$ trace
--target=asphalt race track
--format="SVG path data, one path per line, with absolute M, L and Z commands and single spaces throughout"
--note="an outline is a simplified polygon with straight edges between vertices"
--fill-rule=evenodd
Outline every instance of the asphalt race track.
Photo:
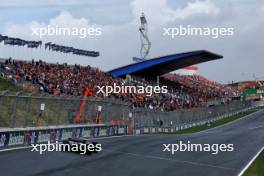
M 7 176 L 39 176 L 43 175 L 80 176 L 121 176 L 125 175 L 134 176 L 164 176 L 168 175 L 175 176 L 227 176 L 238 175 L 240 172 L 264 145 L 264 111 L 260 111 L 233 123 L 203 132 L 189 135 L 153 135 L 131 136 L 98 139 L 97 141 L 101 143 L 103 148 L 102 152 L 88 156 L 71 153 L 59 152 L 51 152 L 41 155 L 36 152 L 31 152 L 30 149 L 25 149 L 2 152 L 0 152 L 0 175 Z M 167 152 L 163 152 L 163 144 L 173 143 L 178 143 L 179 139 L 187 143 L 188 139 L 192 143 L 210 144 L 233 143 L 235 151 L 231 152 L 222 152 L 217 155 L 214 155 L 208 152 L 176 152 L 175 156 Z

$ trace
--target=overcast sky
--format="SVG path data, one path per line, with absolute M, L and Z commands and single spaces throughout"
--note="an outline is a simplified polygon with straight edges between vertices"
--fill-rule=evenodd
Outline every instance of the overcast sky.
M 139 56 L 140 42 L 138 29 L 139 25 L 139 15 L 144 12 L 149 24 L 149 37 L 152 43 L 152 47 L 150 53 L 149 58 L 169 54 L 187 51 L 205 49 L 223 55 L 224 59 L 200 64 L 198 74 L 223 83 L 253 79 L 253 74 L 257 78 L 264 80 L 264 0 L 258 0 L 143 0 L 37 0 L 1 0 L 0 5 L 0 34 L 8 35 L 12 37 L 18 37 L 29 40 L 41 40 L 36 36 L 32 36 L 32 27 L 44 27 L 48 25 L 58 25 L 61 27 L 98 27 L 102 28 L 102 35 L 100 36 L 81 39 L 78 37 L 63 37 L 59 36 L 47 37 L 40 39 L 45 42 L 49 41 L 68 46 L 73 46 L 77 48 L 100 51 L 100 57 L 96 58 L 68 56 L 36 50 L 25 50 L 25 48 L 19 48 L 7 47 L 0 43 L 0 57 L 7 57 L 11 53 L 12 56 L 31 60 L 33 56 L 49 62 L 67 62 L 71 64 L 75 63 L 94 66 L 106 71 L 122 65 L 131 63 L 134 56 Z M 211 27 L 226 28 L 230 27 L 234 28 L 234 35 L 213 39 L 209 36 L 192 36 L 176 37 L 173 39 L 163 35 L 163 28 L 177 27 L 180 25 L 191 25 L 195 27 Z

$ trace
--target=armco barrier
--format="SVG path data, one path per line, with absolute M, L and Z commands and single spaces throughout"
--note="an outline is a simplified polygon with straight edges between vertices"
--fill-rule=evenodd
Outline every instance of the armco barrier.
M 127 126 L 113 125 L 71 125 L 73 126 L 57 127 L 49 127 L 17 129 L 4 129 L 0 131 L 0 149 L 9 147 L 27 145 L 39 143 L 44 143 L 49 141 L 51 142 L 60 141 L 71 137 L 75 138 L 84 137 L 89 138 L 93 138 L 107 136 L 125 135 L 128 134 L 128 130 Z

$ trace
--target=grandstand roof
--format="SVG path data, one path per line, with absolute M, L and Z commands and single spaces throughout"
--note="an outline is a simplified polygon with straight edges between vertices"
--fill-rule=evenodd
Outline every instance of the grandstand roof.
M 168 73 L 172 71 L 196 64 L 210 61 L 223 58 L 223 56 L 204 50 L 199 50 L 197 51 L 187 52 L 175 54 L 168 55 L 146 60 L 140 62 L 134 63 L 114 69 L 108 72 L 114 77 L 124 77 L 128 74 L 133 75 L 145 77 L 158 76 Z

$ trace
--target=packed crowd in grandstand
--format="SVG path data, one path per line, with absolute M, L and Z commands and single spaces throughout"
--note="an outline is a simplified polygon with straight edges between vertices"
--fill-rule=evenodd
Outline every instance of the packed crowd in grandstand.
M 138 79 L 133 77 L 132 82 L 118 78 L 114 78 L 110 75 L 96 68 L 87 66 L 60 64 L 51 64 L 41 61 L 36 61 L 32 60 L 31 62 L 26 61 L 14 60 L 10 58 L 4 62 L 0 63 L 0 71 L 2 79 L 11 79 L 16 83 L 22 83 L 26 82 L 29 83 L 36 88 L 39 93 L 47 93 L 59 96 L 81 96 L 84 86 L 96 92 L 97 86 L 113 85 L 114 83 L 118 85 L 124 84 L 137 84 L 142 83 L 150 85 L 154 84 L 144 79 Z M 120 94 L 111 94 L 110 97 L 119 99 L 130 102 L 133 107 L 143 107 L 153 109 L 158 109 L 164 111 L 170 111 L 180 109 L 192 108 L 204 106 L 205 102 L 211 101 L 216 99 L 220 100 L 227 99 L 235 95 L 236 91 L 227 86 L 211 81 L 201 76 L 196 75 L 188 76 L 179 75 L 170 73 L 161 77 L 161 84 L 167 85 L 169 89 L 169 93 L 163 94 L 154 94 L 150 97 L 143 94 L 134 93 L 130 94 L 118 93 Z M 94 97 L 98 98 L 102 98 L 103 94 L 93 94 Z

